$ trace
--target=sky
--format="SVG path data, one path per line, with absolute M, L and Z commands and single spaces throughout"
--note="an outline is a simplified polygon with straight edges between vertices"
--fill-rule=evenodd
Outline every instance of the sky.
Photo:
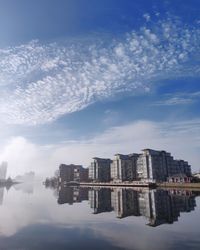
M 196 0 L 155 1 L 151 0 L 64 0 L 37 0 L 33 1 L 21 0 L 0 0 L 0 148 L 0 161 L 8 161 L 9 175 L 13 176 L 23 172 L 33 170 L 43 175 L 51 175 L 58 167 L 59 163 L 75 163 L 89 166 L 92 157 L 112 157 L 116 153 L 125 153 L 139 152 L 143 147 L 169 151 L 177 159 L 184 159 L 191 164 L 193 171 L 200 170 L 200 112 L 199 108 L 200 100 L 200 2 Z

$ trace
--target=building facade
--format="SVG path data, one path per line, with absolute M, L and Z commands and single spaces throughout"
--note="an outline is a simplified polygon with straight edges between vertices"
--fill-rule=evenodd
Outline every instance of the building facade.
M 137 162 L 137 170 L 138 176 L 137 176 L 139 180 L 159 181 L 166 181 L 166 179 L 168 175 L 168 167 L 167 158 L 169 158 L 168 160 L 170 163 L 171 158 L 170 154 L 164 151 L 158 151 L 150 149 L 144 149 L 140 155 Z
M 159 182 L 167 181 L 170 176 L 172 176 L 182 174 L 186 175 L 186 177 L 190 177 L 191 175 L 191 167 L 188 163 L 188 162 L 181 160 L 174 160 L 174 159 L 171 155 L 171 154 L 165 151 L 158 151 L 150 149 L 144 149 L 138 158 L 137 163 L 137 176 L 138 180 L 156 181 Z
M 110 159 L 106 159 L 94 157 L 92 162 L 89 168 L 89 180 L 95 181 L 98 182 L 110 182 L 111 178 L 111 161 Z
M 135 154 L 135 153 L 126 155 L 120 154 L 116 154 L 113 160 L 94 157 L 89 169 L 86 169 L 79 165 L 70 164 L 70 165 L 61 164 L 59 168 L 59 181 L 62 182 L 71 182 L 69 181 L 84 182 L 90 181 L 97 182 L 127 182 L 135 181 L 150 182 L 165 182 L 173 179 L 170 177 L 181 175 L 185 175 L 184 181 L 185 180 L 190 183 L 192 174 L 191 173 L 191 167 L 186 161 L 182 160 L 175 160 L 171 155 L 171 154 L 165 151 L 161 151 L 150 149 L 143 149 L 141 154 Z
M 111 180 L 119 182 L 128 181 L 132 181 L 137 179 L 137 162 L 139 155 L 140 154 L 132 154 L 126 155 L 120 154 L 116 154 L 111 164 Z
M 80 182 L 87 182 L 88 180 L 88 169 L 84 168 L 80 165 L 76 165 L 72 164 L 68 165 L 64 164 L 61 164 L 59 167 L 59 182 L 62 183 L 66 183 L 71 181 Z

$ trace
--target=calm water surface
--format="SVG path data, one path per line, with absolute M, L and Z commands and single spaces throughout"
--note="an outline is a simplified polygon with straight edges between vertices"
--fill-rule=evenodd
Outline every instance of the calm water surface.
M 4 188 L 0 188 L 0 249 L 112 249 L 137 249 L 141 250 L 172 249 L 200 249 L 200 198 L 197 193 L 191 192 L 186 192 L 155 190 L 150 191 L 145 189 L 138 190 L 128 189 L 93 189 L 65 188 L 59 189 L 45 188 L 42 184 L 32 185 L 20 185 L 12 187 L 8 190 Z

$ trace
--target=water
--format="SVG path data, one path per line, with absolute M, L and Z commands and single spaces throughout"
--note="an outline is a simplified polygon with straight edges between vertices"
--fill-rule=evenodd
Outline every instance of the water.
M 151 250 L 162 249 L 166 250 L 170 249 L 200 249 L 200 232 L 199 228 L 200 218 L 200 199 L 197 192 L 186 192 L 140 189 L 135 190 L 131 189 L 122 189 L 118 188 L 112 189 L 91 189 L 67 188 L 57 189 L 45 188 L 42 184 L 38 183 L 34 187 L 30 185 L 25 186 L 21 185 L 12 187 L 8 190 L 0 188 L 0 249 L 108 249 L 147 249 Z

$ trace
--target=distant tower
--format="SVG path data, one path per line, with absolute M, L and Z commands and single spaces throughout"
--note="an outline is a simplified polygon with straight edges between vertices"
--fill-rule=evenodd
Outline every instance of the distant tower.
M 8 166 L 7 162 L 2 162 L 0 166 L 0 178 L 1 180 L 5 180 L 6 179 L 7 169 L 7 164 Z

